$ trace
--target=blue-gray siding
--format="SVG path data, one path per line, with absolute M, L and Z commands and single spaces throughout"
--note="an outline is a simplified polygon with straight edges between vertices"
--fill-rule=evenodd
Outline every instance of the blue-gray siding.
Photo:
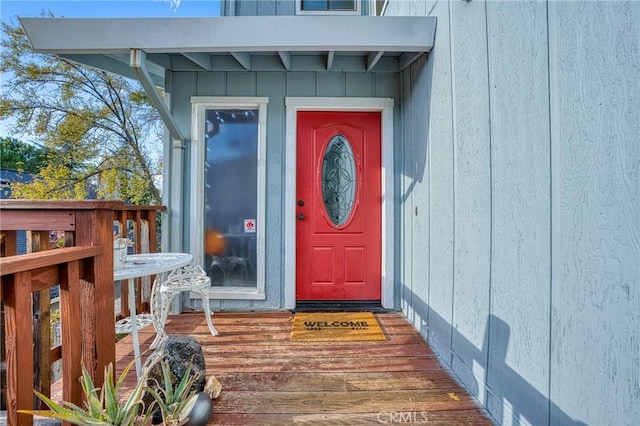
M 390 1 L 389 15 L 430 14 L 438 18 L 435 46 L 427 60 L 415 64 L 401 76 L 399 138 L 402 156 L 397 162 L 400 211 L 397 302 L 463 382 L 500 423 L 636 425 L 640 413 L 640 2 L 458 2 Z

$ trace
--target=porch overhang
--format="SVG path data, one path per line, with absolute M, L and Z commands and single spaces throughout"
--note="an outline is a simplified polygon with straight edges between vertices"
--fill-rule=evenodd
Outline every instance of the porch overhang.
M 146 53 L 146 69 L 156 85 L 164 86 L 164 71 L 316 71 L 395 72 L 403 70 L 421 55 L 430 51 L 434 44 L 436 17 L 316 16 L 247 16 L 243 17 L 182 18 L 20 18 L 21 23 L 35 51 L 58 55 L 73 61 L 133 78 L 137 77 L 129 65 L 131 50 L 136 49 Z
M 434 44 L 436 17 L 423 17 L 326 16 L 261 16 L 190 18 L 19 18 L 33 48 L 39 52 L 57 55 L 72 61 L 139 80 L 167 126 L 176 147 L 182 147 L 184 138 L 172 115 L 154 86 L 165 87 L 165 72 L 250 71 L 311 71 L 398 72 L 407 67 L 421 55 L 430 51 Z

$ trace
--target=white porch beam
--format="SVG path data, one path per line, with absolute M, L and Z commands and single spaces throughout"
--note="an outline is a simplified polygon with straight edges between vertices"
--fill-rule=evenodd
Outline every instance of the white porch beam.
M 373 52 L 369 53 L 367 60 L 367 71 L 371 71 L 375 66 L 378 62 L 384 53 L 383 51 L 379 51 L 377 52 Z
M 25 29 L 35 50 L 41 52 L 58 54 L 71 53 L 128 53 L 131 48 L 141 49 L 148 53 L 231 52 L 305 51 L 309 52 L 346 51 L 429 52 L 434 45 L 436 17 L 402 16 L 335 16 L 319 15 L 302 17 L 296 16 L 238 16 L 176 19 L 172 18 L 21 18 L 20 22 Z
M 236 60 L 241 66 L 247 70 L 251 70 L 251 59 L 249 54 L 245 52 L 235 52 L 231 51 L 230 53 Z
M 290 53 L 286 51 L 278 51 L 279 56 L 282 62 L 284 67 L 287 71 L 291 71 L 291 62 Z
M 137 76 L 145 91 L 150 98 L 152 103 L 157 110 L 169 132 L 171 137 L 174 141 L 174 147 L 177 140 L 182 146 L 184 138 L 182 134 L 166 104 L 158 92 L 154 83 L 146 68 L 146 54 L 142 50 L 136 49 L 131 49 L 130 54 L 130 65 Z

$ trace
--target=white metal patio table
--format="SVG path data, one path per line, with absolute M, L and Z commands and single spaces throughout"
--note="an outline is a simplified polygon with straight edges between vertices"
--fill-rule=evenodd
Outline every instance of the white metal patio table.
M 128 280 L 128 302 L 131 315 L 133 346 L 135 361 L 136 373 L 138 378 L 140 377 L 141 369 L 140 349 L 138 336 L 135 297 L 135 278 L 156 275 L 166 273 L 187 265 L 193 260 L 193 255 L 186 253 L 150 253 L 146 254 L 138 254 L 128 255 L 124 267 L 114 271 L 114 281 Z

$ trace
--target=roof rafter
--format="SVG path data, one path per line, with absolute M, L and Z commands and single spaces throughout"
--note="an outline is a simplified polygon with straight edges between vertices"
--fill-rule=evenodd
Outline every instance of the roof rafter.
M 182 53 L 182 57 L 183 56 L 188 59 L 192 62 L 205 70 L 211 70 L 211 62 L 210 55 L 206 53 L 194 53 L 188 52 L 190 53 Z
M 327 71 L 331 71 L 332 70 L 335 56 L 335 52 L 333 51 L 329 51 L 327 55 Z
M 282 62 L 284 67 L 287 71 L 291 71 L 291 56 L 289 52 L 285 51 L 278 51 L 278 54 Z
M 249 53 L 245 52 L 233 52 L 233 51 L 229 53 L 239 62 L 241 66 L 247 70 L 251 70 L 251 58 Z
M 399 61 L 398 67 L 398 71 L 402 71 L 403 70 L 409 66 L 419 58 L 423 53 L 424 52 L 408 52 L 410 53 L 405 53 L 400 56 Z
M 373 52 L 369 53 L 367 60 L 367 71 L 371 71 L 375 66 L 378 62 L 384 53 L 384 51 L 380 51 L 376 52 Z

